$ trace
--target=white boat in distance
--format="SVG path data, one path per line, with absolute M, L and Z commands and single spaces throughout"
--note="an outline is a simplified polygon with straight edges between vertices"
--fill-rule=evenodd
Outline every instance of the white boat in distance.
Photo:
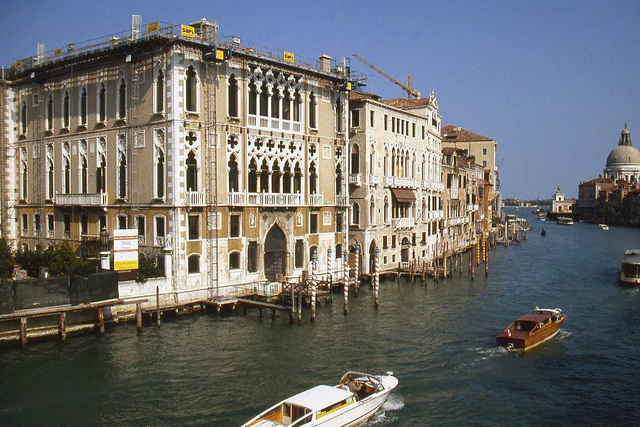
M 333 386 L 319 385 L 286 399 L 266 410 L 246 423 L 243 427 L 255 426 L 266 427 L 289 426 L 352 426 L 363 422 L 369 418 L 382 406 L 388 395 L 399 384 L 397 379 L 391 371 L 383 375 L 373 375 L 359 372 L 349 371 L 341 379 L 338 385 Z

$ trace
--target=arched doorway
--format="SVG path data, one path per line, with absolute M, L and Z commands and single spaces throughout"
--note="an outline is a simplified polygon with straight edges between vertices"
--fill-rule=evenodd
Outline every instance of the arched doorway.
M 401 246 L 401 262 L 405 263 L 410 261 L 409 260 L 409 247 L 410 243 L 408 238 L 404 237 L 402 241 Z
M 285 235 L 279 226 L 274 225 L 268 233 L 265 240 L 264 269 L 266 278 L 270 281 L 280 281 L 286 272 L 286 239 Z

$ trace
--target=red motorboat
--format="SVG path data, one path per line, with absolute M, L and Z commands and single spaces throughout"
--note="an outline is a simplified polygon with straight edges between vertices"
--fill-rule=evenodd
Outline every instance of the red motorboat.
M 560 308 L 550 309 L 541 309 L 536 307 L 532 313 L 519 317 L 506 329 L 500 334 L 496 336 L 497 345 L 512 350 L 526 351 L 554 337 L 559 331 L 562 324 L 567 317 Z

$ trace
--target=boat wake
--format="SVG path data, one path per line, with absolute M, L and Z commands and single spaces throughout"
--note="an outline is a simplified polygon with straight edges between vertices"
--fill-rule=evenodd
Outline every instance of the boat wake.
M 558 333 L 554 339 L 559 340 L 563 340 L 567 338 L 572 335 L 572 332 L 571 332 L 561 329 Z
M 394 394 L 391 394 L 379 410 L 367 421 L 362 425 L 365 426 L 392 424 L 398 421 L 398 416 L 394 412 L 404 408 L 404 402 L 402 397 Z

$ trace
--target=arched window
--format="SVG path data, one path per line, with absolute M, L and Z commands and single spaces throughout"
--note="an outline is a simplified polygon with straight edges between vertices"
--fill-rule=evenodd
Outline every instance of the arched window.
M 271 117 L 274 118 L 279 118 L 280 116 L 280 93 L 278 89 L 274 87 L 273 92 L 271 98 Z
M 187 191 L 198 191 L 197 168 L 197 162 L 196 157 L 194 151 L 190 151 L 187 157 L 186 164 L 187 171 L 186 172 L 186 179 Z
M 121 79 L 119 86 L 118 93 L 118 108 L 117 113 L 118 113 L 117 117 L 124 120 L 126 117 L 126 105 L 127 107 L 126 99 L 126 84 L 124 80 L 125 79 Z
M 389 176 L 389 153 L 387 149 L 385 149 L 384 161 L 383 166 L 384 171 L 383 172 L 385 176 Z
M 337 165 L 335 173 L 336 173 L 336 187 L 335 189 L 336 195 L 341 195 L 343 190 L 342 185 L 342 169 L 340 165 Z
M 96 172 L 96 189 L 98 193 L 106 193 L 106 157 L 102 152 L 98 156 L 98 162 Z
M 20 133 L 22 134 L 26 134 L 27 126 L 27 108 L 26 101 L 23 100 L 21 105 L 20 112 Z
M 352 206 L 352 224 L 356 226 L 360 224 L 360 208 L 357 202 L 354 202 Z
M 257 100 L 258 96 L 257 92 L 257 88 L 254 80 L 251 80 L 250 84 L 249 85 L 249 100 L 248 104 L 249 108 L 249 114 L 256 115 L 257 113 Z
M 54 186 L 54 167 L 53 160 L 48 158 L 47 163 L 47 197 L 49 200 L 53 200 L 55 187 Z
M 63 193 L 66 194 L 70 194 L 71 190 L 70 173 L 70 160 L 66 155 L 63 159 L 63 171 L 64 175 L 63 184 Z
M 230 117 L 238 117 L 238 83 L 236 78 L 234 74 L 229 77 L 228 88 L 228 113 Z
M 315 162 L 311 162 L 309 169 L 309 193 L 312 194 L 316 194 L 317 192 L 317 173 L 316 169 Z
M 104 83 L 101 83 L 99 88 L 98 99 L 98 122 L 102 123 L 106 121 L 106 87 Z
M 46 129 L 50 131 L 53 130 L 53 117 L 54 111 L 53 113 L 54 107 L 53 95 L 49 95 L 47 103 L 46 112 Z
M 84 194 L 88 193 L 88 166 L 87 159 L 85 155 L 80 155 L 80 194 Z
M 263 82 L 262 87 L 261 85 L 260 100 L 260 116 L 264 117 L 268 116 L 269 101 L 269 97 L 268 88 L 266 82 Z
M 164 76 L 162 70 L 158 70 L 155 82 L 155 112 L 160 113 L 164 111 Z
M 69 92 L 65 90 L 65 94 L 63 98 L 63 127 L 65 128 L 69 128 L 70 124 L 70 99 Z
M 294 169 L 294 193 L 299 194 L 301 193 L 302 175 L 301 169 L 300 168 L 299 163 L 296 163 L 296 165 Z
M 188 273 L 190 274 L 199 273 L 200 271 L 200 255 L 196 254 L 193 254 L 188 257 Z
M 255 159 L 251 159 L 249 166 L 248 177 L 248 191 L 254 193 L 258 192 L 257 191 L 257 164 Z
M 312 91 L 309 97 L 309 127 L 314 129 L 317 128 L 317 104 L 316 95 Z
M 336 119 L 335 124 L 336 122 L 336 131 L 339 132 L 343 132 L 343 124 L 342 120 L 343 112 L 343 108 L 342 103 L 340 98 L 339 97 L 336 101 L 336 106 L 335 111 Z
M 280 188 L 281 177 L 281 173 L 279 165 L 275 162 L 272 168 L 271 179 L 271 192 L 274 193 L 280 193 L 281 189 Z
M 290 165 L 288 161 L 285 164 L 284 168 L 283 181 L 283 193 L 291 193 L 292 191 L 292 177 Z
M 283 120 L 290 120 L 291 118 L 291 98 L 290 94 L 289 89 L 285 89 L 284 92 L 282 107 L 283 112 L 282 116 Z
M 370 203 L 369 218 L 369 223 L 371 224 L 375 224 L 376 222 L 375 207 L 375 203 L 373 199 L 373 197 Z
M 197 83 L 196 72 L 193 66 L 189 66 L 186 72 L 185 102 L 185 107 L 187 111 L 193 112 L 197 111 Z
M 237 192 L 239 191 L 239 174 L 238 165 L 235 154 L 231 154 L 229 159 L 228 166 L 228 191 L 232 191 Z
M 388 199 L 389 198 L 385 197 L 384 202 L 383 213 L 383 217 L 384 223 L 388 223 L 389 221 L 389 204 Z
M 296 90 L 294 95 L 293 106 L 293 121 L 298 122 L 300 122 L 300 105 L 302 102 L 301 96 L 298 90 Z
M 353 144 L 351 148 L 351 174 L 358 174 L 359 172 L 359 148 L 357 144 Z
M 21 190 L 21 196 L 22 200 L 27 200 L 28 190 L 27 186 L 28 180 L 28 170 L 27 163 L 26 159 L 22 159 L 21 162 L 21 172 L 20 176 Z
M 125 199 L 127 194 L 126 190 L 127 186 L 127 165 L 126 156 L 124 152 L 120 152 L 118 162 L 118 179 L 117 196 L 121 199 Z
M 156 151 L 155 166 L 155 174 L 156 178 L 155 183 L 155 196 L 160 199 L 164 197 L 164 185 L 165 165 L 165 161 L 164 152 L 162 148 L 158 147 Z
M 260 173 L 260 192 L 269 192 L 269 170 L 268 165 L 266 159 L 262 162 Z
M 87 92 L 86 88 L 83 87 L 81 91 L 79 102 L 80 122 L 81 125 L 86 125 L 87 123 Z

